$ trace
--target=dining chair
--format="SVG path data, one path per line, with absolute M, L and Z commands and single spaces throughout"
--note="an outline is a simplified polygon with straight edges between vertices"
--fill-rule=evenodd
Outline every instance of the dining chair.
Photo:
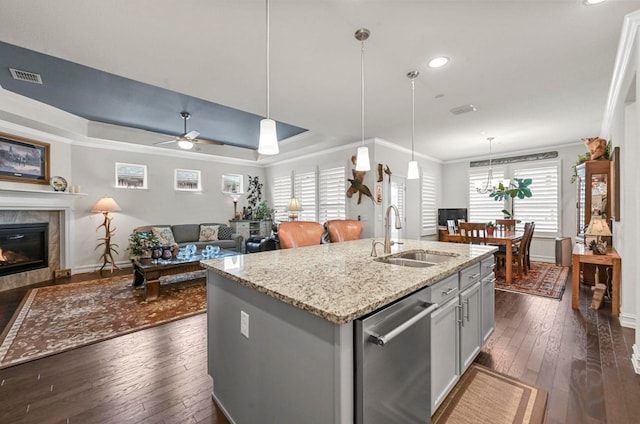
M 521 278 L 528 273 L 530 266 L 527 262 L 528 247 L 530 243 L 535 225 L 533 222 L 525 223 L 523 236 L 520 242 L 512 246 L 512 259 L 518 268 L 518 276 Z M 496 261 L 497 268 L 499 268 L 506 263 L 506 252 L 503 247 L 499 251 L 494 254 Z
M 496 228 L 500 231 L 515 231 L 516 227 L 517 220 L 515 219 L 496 219 Z
M 463 243 L 482 244 L 487 244 L 486 239 L 486 223 L 460 222 L 459 225 L 459 230 Z
M 329 238 L 331 243 L 354 240 L 358 240 L 363 230 L 363 226 L 361 222 L 357 220 L 329 220 L 326 224 L 327 232 L 328 230 Z
M 284 249 L 308 246 L 320 244 L 324 230 L 322 224 L 311 221 L 293 221 L 289 222 L 283 222 L 278 227 L 278 238 L 280 243 L 280 247 Z

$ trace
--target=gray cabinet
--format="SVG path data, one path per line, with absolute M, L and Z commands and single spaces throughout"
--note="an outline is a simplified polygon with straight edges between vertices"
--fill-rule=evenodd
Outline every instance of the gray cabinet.
M 438 303 L 439 307 L 431 316 L 431 414 L 433 414 L 457 382 L 462 374 L 473 361 L 488 338 L 493 333 L 494 323 L 494 261 L 492 257 L 470 266 L 432 286 L 431 301 Z

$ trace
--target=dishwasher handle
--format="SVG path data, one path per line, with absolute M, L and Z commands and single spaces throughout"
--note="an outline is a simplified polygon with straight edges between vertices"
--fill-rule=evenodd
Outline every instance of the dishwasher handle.
M 420 306 L 426 308 L 387 333 L 381 336 L 373 334 L 370 337 L 370 342 L 382 347 L 396 337 L 409 328 L 414 324 L 433 312 L 433 311 L 438 308 L 438 303 L 429 303 L 423 302 Z

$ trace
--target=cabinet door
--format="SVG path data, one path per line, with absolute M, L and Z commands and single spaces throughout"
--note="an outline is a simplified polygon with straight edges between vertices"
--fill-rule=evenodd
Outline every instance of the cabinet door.
M 494 331 L 495 311 L 495 292 L 494 288 L 495 284 L 495 276 L 493 273 L 482 280 L 482 346 L 486 343 L 488 339 Z
M 445 304 L 435 311 L 431 316 L 431 360 L 430 364 L 431 374 L 431 414 L 433 414 L 460 377 L 459 364 L 459 324 L 458 320 L 459 312 L 458 296 L 452 300 Z
M 460 343 L 461 359 L 461 372 L 464 372 L 480 351 L 481 341 L 481 322 L 480 318 L 481 310 L 481 285 L 479 281 L 460 294 L 460 302 L 462 314 Z

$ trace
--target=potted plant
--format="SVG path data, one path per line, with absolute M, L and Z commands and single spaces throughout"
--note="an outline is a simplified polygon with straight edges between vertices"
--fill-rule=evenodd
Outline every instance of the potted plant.
M 495 229 L 495 224 L 491 221 L 486 224 L 486 231 L 488 236 L 493 236 Z
M 253 211 L 253 218 L 256 220 L 271 220 L 274 210 L 269 208 L 266 201 L 262 201 L 257 205 Z
M 130 258 L 138 257 L 145 258 L 151 258 L 151 249 L 161 245 L 155 235 L 151 232 L 133 232 L 129 237 L 129 245 L 127 249 L 129 253 Z
M 489 194 L 490 197 L 497 201 L 503 201 L 509 199 L 511 200 L 511 210 L 503 209 L 502 212 L 506 218 L 513 218 L 514 200 L 516 197 L 520 199 L 529 198 L 533 195 L 529 187 L 533 180 L 529 178 L 516 178 L 505 187 L 501 181 L 499 184 L 497 190 Z

